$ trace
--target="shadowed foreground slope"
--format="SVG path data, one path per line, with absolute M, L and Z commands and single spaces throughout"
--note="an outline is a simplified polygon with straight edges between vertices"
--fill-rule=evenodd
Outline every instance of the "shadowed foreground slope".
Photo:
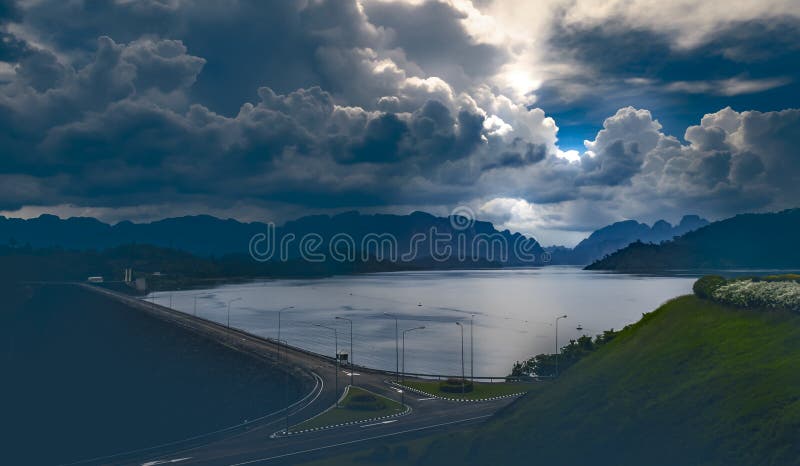
M 736 309 L 686 296 L 671 301 L 622 332 L 613 342 L 566 371 L 559 380 L 522 398 L 467 438 L 441 439 L 428 452 L 424 464 L 511 464 L 516 460 L 528 464 L 794 464 L 800 463 L 800 315 L 783 312 L 766 312 Z

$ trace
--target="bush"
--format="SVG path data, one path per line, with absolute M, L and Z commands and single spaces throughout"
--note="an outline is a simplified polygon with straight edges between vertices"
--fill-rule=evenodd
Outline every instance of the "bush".
M 763 277 L 763 280 L 768 281 L 794 281 L 800 283 L 800 274 L 787 273 L 789 274 L 771 275 Z
M 472 382 L 467 380 L 463 380 L 459 378 L 451 378 L 446 380 L 439 383 L 439 387 L 440 391 L 447 393 L 458 393 L 467 392 L 471 392 L 474 388 Z
M 713 293 L 713 299 L 719 302 L 736 306 L 748 308 L 775 309 L 783 309 L 793 311 L 800 311 L 800 283 L 792 281 L 768 281 L 736 280 L 717 288 Z
M 378 411 L 384 409 L 386 406 L 384 402 L 374 395 L 364 393 L 366 394 L 358 394 L 350 397 L 346 404 L 346 408 L 361 411 Z
M 701 278 L 696 281 L 693 286 L 693 291 L 696 296 L 703 299 L 713 299 L 713 293 L 720 287 L 727 283 L 726 279 L 717 275 L 709 275 Z

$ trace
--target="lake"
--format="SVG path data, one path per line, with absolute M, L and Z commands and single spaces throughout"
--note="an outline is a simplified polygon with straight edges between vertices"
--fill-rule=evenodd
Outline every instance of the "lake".
M 277 309 L 294 306 L 281 314 L 281 336 L 288 344 L 333 356 L 335 343 L 334 331 L 317 325 L 337 328 L 339 350 L 350 350 L 350 327 L 347 321 L 334 319 L 338 316 L 353 320 L 353 362 L 378 369 L 396 370 L 395 320 L 383 314 L 397 315 L 400 330 L 422 326 L 426 328 L 406 333 L 404 369 L 408 372 L 460 375 L 462 360 L 462 330 L 455 322 L 462 322 L 464 331 L 464 362 L 466 374 L 470 374 L 470 349 L 474 352 L 474 376 L 503 376 L 509 374 L 513 363 L 536 354 L 555 351 L 555 317 L 567 314 L 558 323 L 558 341 L 560 346 L 583 334 L 595 335 L 607 329 L 620 329 L 675 296 L 691 293 L 694 276 L 645 276 L 585 271 L 575 267 L 550 267 L 545 268 L 489 270 L 400 272 L 343 276 L 315 279 L 284 279 L 222 286 L 206 290 L 193 290 L 155 293 L 146 298 L 188 313 L 197 312 L 198 316 L 225 324 L 230 300 L 230 325 L 260 336 L 277 338 L 278 326 Z M 475 336 L 471 346 L 470 332 Z

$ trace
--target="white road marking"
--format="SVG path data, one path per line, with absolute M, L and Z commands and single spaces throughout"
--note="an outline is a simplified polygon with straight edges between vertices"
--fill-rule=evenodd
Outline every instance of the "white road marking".
M 395 422 L 397 422 L 396 418 L 395 420 L 388 420 L 377 423 L 370 424 L 359 426 L 362 428 L 370 427 L 375 426 L 383 425 L 388 424 Z
M 434 397 L 428 397 L 426 398 L 418 398 L 417 401 L 421 401 L 434 400 L 438 398 Z
M 184 461 L 191 459 L 191 457 L 183 457 L 185 458 L 180 458 L 168 460 L 160 460 L 143 463 L 142 462 L 142 466 L 153 466 L 165 464 L 169 464 L 176 463 Z
M 342 372 L 348 376 L 352 375 L 355 376 L 360 376 L 361 374 L 354 372 L 353 373 L 346 371 L 344 371 Z
M 297 455 L 307 453 L 324 450 L 341 446 L 359 443 L 372 440 L 391 437 L 404 434 L 433 428 L 476 420 L 490 417 L 491 414 L 453 421 L 410 429 L 402 431 L 379 435 L 325 446 L 299 451 L 268 457 L 255 459 L 230 465 L 231 466 L 240 466 L 273 460 Z

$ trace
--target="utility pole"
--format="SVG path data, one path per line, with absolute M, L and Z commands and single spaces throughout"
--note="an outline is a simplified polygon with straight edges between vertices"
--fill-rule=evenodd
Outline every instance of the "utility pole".
M 335 319 L 339 320 L 343 320 L 348 322 L 350 326 L 350 352 L 349 356 L 350 374 L 350 385 L 354 387 L 354 377 L 353 379 L 354 374 L 353 353 L 353 321 L 347 318 L 336 316 Z

